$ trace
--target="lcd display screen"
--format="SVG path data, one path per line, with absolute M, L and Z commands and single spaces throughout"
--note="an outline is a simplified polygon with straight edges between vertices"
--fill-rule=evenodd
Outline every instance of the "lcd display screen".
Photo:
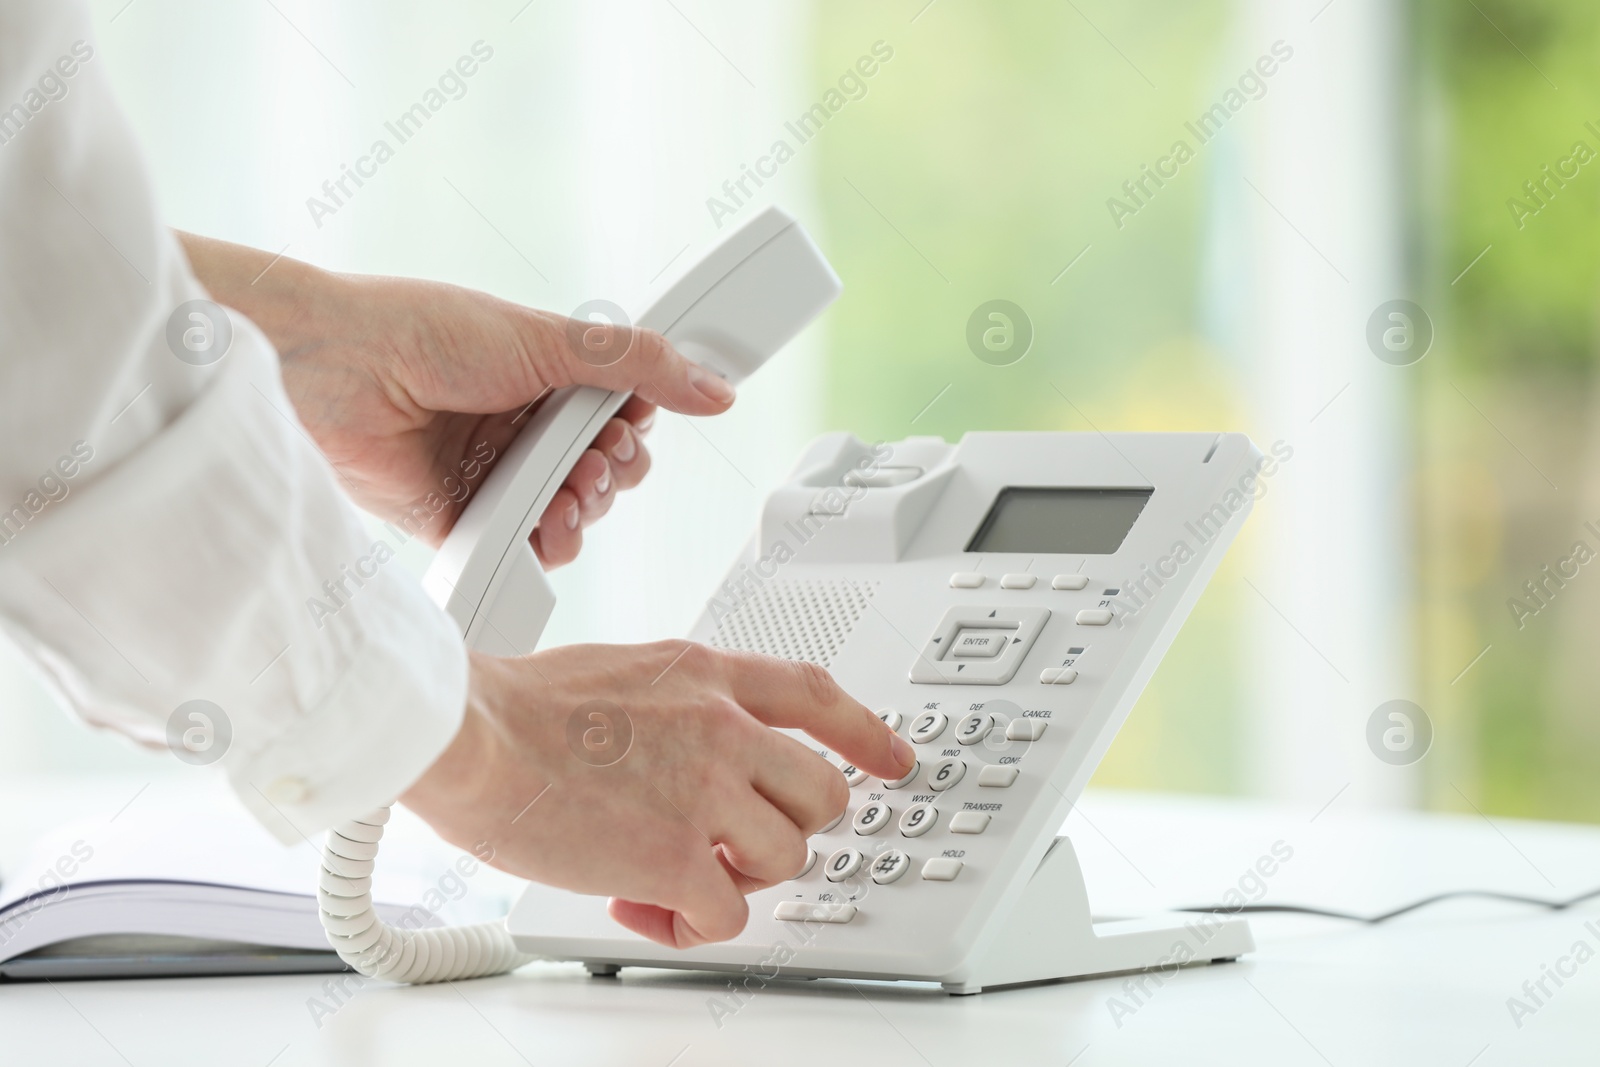
M 1094 555 L 1112 554 L 1118 550 L 1154 491 L 1148 488 L 1109 488 L 1103 489 L 1006 487 L 1000 493 L 965 550 L 976 552 L 1051 553 Z

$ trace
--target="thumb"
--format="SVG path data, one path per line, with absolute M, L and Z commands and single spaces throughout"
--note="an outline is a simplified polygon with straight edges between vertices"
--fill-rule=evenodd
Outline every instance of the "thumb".
M 660 333 L 628 326 L 564 319 L 561 324 L 565 342 L 561 350 L 555 385 L 590 385 L 616 391 L 630 391 L 657 405 L 687 415 L 713 415 L 725 411 L 735 399 L 735 388 L 719 376 L 686 359 Z

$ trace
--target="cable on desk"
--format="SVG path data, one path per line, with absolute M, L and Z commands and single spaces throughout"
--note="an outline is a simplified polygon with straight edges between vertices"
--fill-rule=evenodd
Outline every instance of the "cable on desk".
M 1211 906 L 1178 908 L 1173 910 L 1184 912 L 1214 914 L 1267 913 L 1290 913 L 1352 921 L 1367 924 L 1378 924 L 1419 909 L 1451 899 L 1476 898 L 1523 904 L 1553 910 L 1563 910 L 1600 896 L 1600 886 L 1565 900 L 1553 900 L 1489 890 L 1466 889 L 1449 891 L 1418 900 L 1387 912 L 1369 916 L 1335 910 L 1288 904 L 1247 904 L 1239 906 Z

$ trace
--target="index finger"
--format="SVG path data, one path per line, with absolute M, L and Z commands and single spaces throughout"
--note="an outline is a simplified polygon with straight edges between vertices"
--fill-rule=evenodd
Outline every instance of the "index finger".
M 916 761 L 911 746 L 887 727 L 871 710 L 845 693 L 826 670 L 812 663 L 792 661 L 757 653 L 726 653 L 725 669 L 731 697 L 750 714 L 769 727 L 800 729 L 867 773 L 892 781 L 906 776 Z

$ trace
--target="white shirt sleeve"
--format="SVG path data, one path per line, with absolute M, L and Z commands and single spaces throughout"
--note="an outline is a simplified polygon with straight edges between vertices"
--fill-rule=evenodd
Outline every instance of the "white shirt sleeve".
M 212 364 L 168 340 L 168 322 L 181 303 L 206 297 L 169 229 L 162 224 L 137 146 L 114 101 L 80 2 L 8 0 L 0 8 L 0 455 L 0 622 L 84 718 L 149 745 L 223 767 L 242 800 L 282 840 L 291 841 L 392 800 L 430 765 L 459 727 L 465 698 L 466 660 L 459 633 L 413 580 L 387 559 L 400 544 L 394 528 L 375 544 L 295 416 L 271 345 L 244 316 L 231 312 L 232 345 Z M 182 314 L 178 330 L 204 325 Z

